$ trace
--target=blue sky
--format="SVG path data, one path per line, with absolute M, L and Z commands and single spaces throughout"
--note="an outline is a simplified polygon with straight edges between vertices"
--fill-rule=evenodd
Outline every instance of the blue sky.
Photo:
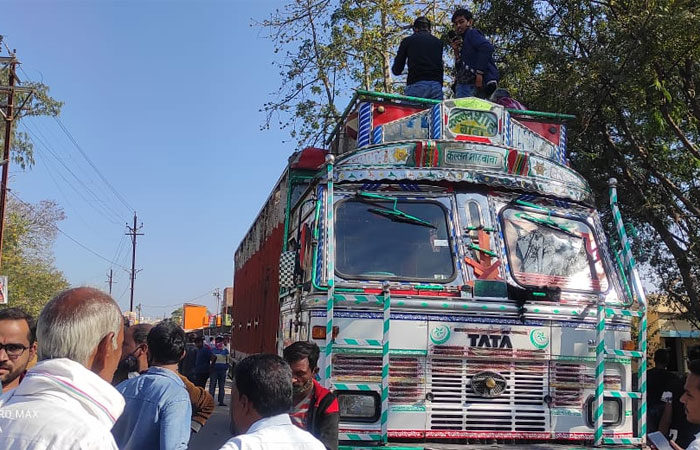
M 181 303 L 199 297 L 195 302 L 215 307 L 211 290 L 233 284 L 233 253 L 283 169 L 288 155 L 295 150 L 293 143 L 282 143 L 288 133 L 279 130 L 259 131 L 264 115 L 258 111 L 279 84 L 279 75 L 273 65 L 272 43 L 262 37 L 260 29 L 250 24 L 265 17 L 282 3 L 274 0 L 202 1 L 57 1 L 13 0 L 2 2 L 3 20 L 0 32 L 23 64 L 20 76 L 50 85 L 52 97 L 65 102 L 60 119 L 104 176 L 138 214 L 145 236 L 138 238 L 135 304 L 142 303 L 145 316 L 167 316 Z M 59 228 L 98 254 L 129 268 L 131 251 L 125 225 L 133 221 L 133 213 L 106 188 L 53 119 L 31 118 L 20 128 L 36 137 L 36 165 L 28 171 L 12 166 L 10 188 L 25 201 L 56 200 L 68 215 Z M 111 264 L 83 249 L 61 234 L 55 245 L 56 264 L 73 285 L 90 285 L 107 289 L 106 276 Z M 113 293 L 123 309 L 129 308 L 128 274 L 116 265 Z M 70 167 L 75 177 L 64 166 Z

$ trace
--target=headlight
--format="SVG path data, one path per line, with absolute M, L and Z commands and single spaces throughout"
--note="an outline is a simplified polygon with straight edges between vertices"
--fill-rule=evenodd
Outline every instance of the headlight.
M 622 402 L 620 398 L 605 397 L 603 403 L 603 422 L 604 426 L 609 427 L 616 426 L 622 423 Z M 588 423 L 591 428 L 595 426 L 593 417 L 594 407 L 594 397 L 591 396 L 588 400 L 587 404 L 588 416 Z
M 338 400 L 340 412 L 340 421 L 365 422 L 372 423 L 377 421 L 380 416 L 380 398 L 379 393 L 375 392 L 357 391 L 346 391 L 335 391 Z

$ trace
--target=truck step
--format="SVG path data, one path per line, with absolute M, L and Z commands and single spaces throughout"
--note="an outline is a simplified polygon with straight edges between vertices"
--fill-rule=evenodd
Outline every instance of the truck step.
M 345 390 L 368 391 L 372 391 L 381 392 L 381 383 L 332 383 L 333 389 L 338 390 Z
M 381 441 L 381 434 L 377 433 L 338 433 L 338 441 L 355 441 L 353 442 L 362 441 L 372 441 L 377 442 Z
M 643 311 L 623 309 L 613 308 L 609 308 L 605 307 L 605 314 L 611 316 L 618 315 L 632 317 L 641 317 L 644 315 Z
M 617 349 L 611 349 L 605 348 L 605 353 L 609 355 L 623 356 L 628 357 L 637 358 L 641 358 L 645 357 L 645 353 L 640 351 L 623 350 Z
M 346 346 L 355 347 L 382 347 L 382 341 L 375 339 L 340 339 L 336 338 L 334 341 L 334 347 L 348 347 Z
M 639 392 L 631 391 L 609 391 L 604 391 L 604 396 L 619 398 L 641 399 L 643 395 Z
M 645 440 L 640 438 L 617 438 L 603 437 L 603 444 L 612 445 L 640 445 L 644 444 Z

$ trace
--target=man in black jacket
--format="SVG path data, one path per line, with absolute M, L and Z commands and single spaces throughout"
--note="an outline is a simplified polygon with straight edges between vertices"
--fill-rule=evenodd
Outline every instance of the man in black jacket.
M 300 341 L 292 344 L 283 350 L 283 357 L 292 369 L 293 397 L 293 410 L 289 413 L 292 423 L 306 430 L 322 442 L 328 450 L 338 450 L 338 442 L 339 405 L 335 395 L 320 385 L 314 378 L 318 370 L 317 365 L 320 353 L 319 347 L 314 343 Z
M 400 44 L 392 69 L 393 75 L 401 75 L 408 58 L 408 72 L 407 83 L 404 93 L 408 96 L 442 100 L 443 96 L 442 88 L 443 78 L 443 61 L 442 57 L 443 47 L 441 40 L 430 33 L 431 23 L 426 17 L 418 17 L 414 22 L 412 35 L 403 39 Z

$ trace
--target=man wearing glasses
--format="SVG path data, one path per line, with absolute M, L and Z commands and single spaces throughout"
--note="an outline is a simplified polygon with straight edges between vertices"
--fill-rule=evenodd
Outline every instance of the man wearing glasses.
M 0 382 L 3 394 L 17 387 L 24 376 L 29 362 L 34 356 L 36 352 L 36 344 L 34 336 L 34 321 L 31 315 L 19 308 L 0 309 Z

